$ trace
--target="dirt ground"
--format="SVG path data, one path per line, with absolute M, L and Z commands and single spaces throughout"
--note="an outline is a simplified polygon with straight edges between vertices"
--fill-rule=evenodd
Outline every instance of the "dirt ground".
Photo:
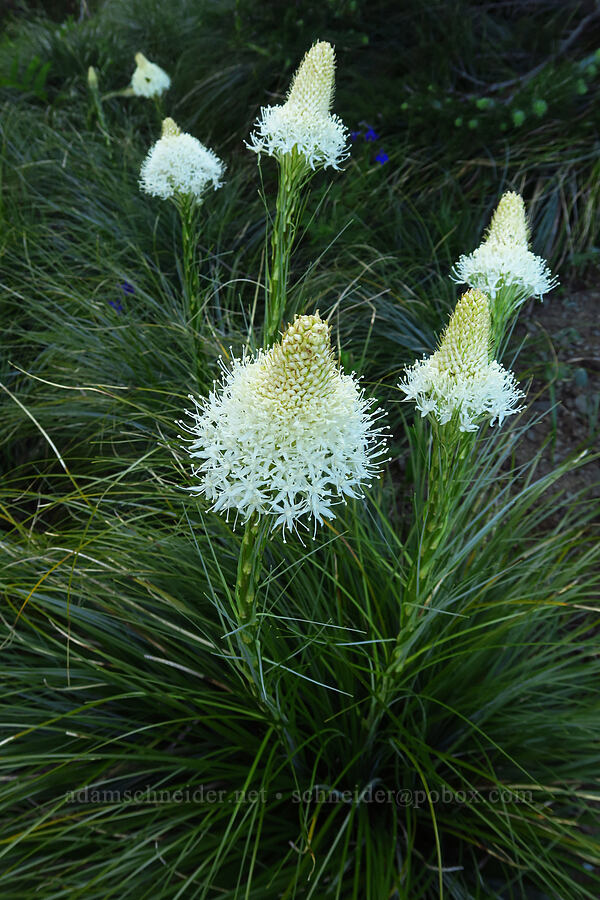
M 541 303 L 532 301 L 523 312 L 511 346 L 516 348 L 523 342 L 515 367 L 522 382 L 532 378 L 527 397 L 529 405 L 527 413 L 532 423 L 518 447 L 517 462 L 523 462 L 543 445 L 544 449 L 539 471 L 542 475 L 566 457 L 588 447 L 592 456 L 600 447 L 600 287 L 586 290 L 568 289 L 550 295 Z M 591 459 L 585 466 L 567 475 L 561 484 L 571 496 L 585 488 L 590 499 L 600 497 L 600 459 Z M 510 353 L 503 363 L 510 365 Z M 600 520 L 600 503 L 597 516 Z

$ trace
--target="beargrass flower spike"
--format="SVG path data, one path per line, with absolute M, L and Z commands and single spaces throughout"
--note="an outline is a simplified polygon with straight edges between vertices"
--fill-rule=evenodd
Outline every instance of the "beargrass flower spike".
M 253 692 L 261 691 L 263 701 L 268 702 L 260 673 L 259 620 L 256 601 L 263 554 L 269 531 L 280 527 L 283 534 L 311 521 L 315 532 L 318 524 L 334 517 L 333 505 L 362 495 L 362 488 L 378 472 L 385 454 L 385 433 L 375 424 L 383 412 L 372 409 L 373 402 L 365 398 L 354 376 L 341 373 L 330 344 L 330 328 L 317 314 L 300 316 L 287 328 L 280 341 L 268 350 L 233 361 L 207 399 L 195 403 L 188 450 L 197 467 L 192 471 L 197 482 L 190 490 L 206 498 L 212 509 L 245 523 L 238 563 L 234 609 L 239 626 L 237 633 L 243 668 Z
M 294 150 L 301 155 L 312 170 L 323 167 L 339 168 L 340 164 L 348 155 L 349 133 L 339 117 L 330 112 L 334 94 L 335 56 L 334 48 L 328 42 L 317 42 L 306 54 L 294 77 L 285 104 L 263 107 L 247 146 L 259 154 L 265 153 L 278 159 Z
M 433 355 L 417 362 L 406 370 L 405 377 L 398 386 L 406 394 L 405 401 L 413 400 L 423 416 L 428 415 L 441 425 L 454 422 L 460 431 L 476 431 L 480 424 L 487 420 L 492 425 L 497 422 L 499 427 L 506 417 L 519 411 L 517 404 L 523 394 L 517 386 L 514 375 L 494 360 L 490 361 L 491 319 L 488 298 L 480 290 L 472 289 L 461 297 Z
M 530 237 L 523 198 L 515 192 L 508 192 L 503 195 L 493 216 L 486 238 L 477 249 L 470 254 L 461 256 L 452 271 L 452 278 L 458 283 L 465 283 L 486 293 L 492 299 L 493 343 L 499 347 L 508 321 L 520 305 L 531 296 L 541 298 L 559 283 L 552 275 L 545 260 L 533 254 L 529 248 Z
M 140 187 L 148 194 L 165 199 L 173 199 L 178 196 L 189 196 L 198 202 L 209 187 L 216 189 L 221 186 L 225 166 L 215 153 L 191 135 L 181 131 L 171 117 L 163 120 L 161 138 L 152 146 L 142 165 L 140 173 Z
M 271 253 L 267 263 L 263 348 L 268 348 L 276 338 L 284 320 L 291 312 L 287 307 L 287 288 L 290 260 L 301 208 L 304 199 L 303 190 L 317 170 L 328 167 L 339 168 L 340 163 L 348 156 L 349 134 L 341 120 L 330 112 L 334 93 L 335 59 L 334 49 L 328 42 L 317 42 L 306 54 L 294 77 L 284 105 L 263 107 L 247 146 L 258 154 L 259 161 L 262 153 L 275 158 L 278 164 L 279 176 L 276 211 L 271 230 Z
M 196 258 L 198 213 L 205 192 L 211 187 L 216 190 L 222 183 L 225 165 L 217 155 L 194 137 L 180 130 L 172 118 L 163 119 L 161 138 L 152 146 L 141 167 L 139 184 L 142 190 L 153 196 L 172 201 L 178 209 L 182 226 L 183 272 L 185 294 L 190 320 L 198 313 L 199 298 L 199 281 Z
M 135 56 L 136 68 L 131 79 L 131 87 L 132 91 L 135 96 L 153 99 L 159 97 L 169 89 L 171 82 L 169 75 L 161 68 L 157 65 L 151 62 L 139 51 Z
M 375 424 L 382 411 L 372 411 L 373 401 L 366 400 L 355 376 L 342 373 L 331 347 L 329 326 L 318 314 L 298 316 L 272 348 L 235 360 L 207 398 L 196 403 L 188 451 L 196 464 L 194 475 L 198 483 L 189 490 L 206 498 L 215 512 L 230 514 L 245 523 L 255 514 L 267 518 L 272 528 L 281 527 L 283 534 L 311 521 L 314 527 L 334 517 L 334 506 L 350 497 L 362 496 L 362 488 L 379 470 L 385 444 L 384 431 Z
M 405 370 L 405 377 L 399 385 L 407 401 L 414 401 L 422 416 L 429 418 L 427 430 L 416 423 L 410 431 L 413 453 L 425 460 L 422 504 L 415 527 L 417 531 L 417 551 L 410 562 L 400 608 L 400 626 L 398 643 L 392 654 L 389 672 L 383 679 L 380 690 L 384 697 L 392 689 L 405 662 L 404 636 L 415 629 L 431 603 L 446 565 L 456 526 L 456 511 L 460 509 L 466 487 L 471 483 L 473 456 L 477 451 L 477 429 L 486 423 L 501 425 L 506 417 L 519 411 L 517 403 L 524 396 L 517 386 L 514 376 L 493 359 L 490 349 L 492 332 L 489 302 L 485 294 L 472 288 L 460 298 L 434 353 Z

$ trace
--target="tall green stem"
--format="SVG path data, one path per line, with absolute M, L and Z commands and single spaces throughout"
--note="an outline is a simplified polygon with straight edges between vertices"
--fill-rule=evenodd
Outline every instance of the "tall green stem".
M 424 509 L 418 549 L 413 561 L 402 603 L 400 639 L 405 628 L 413 630 L 424 605 L 430 602 L 432 589 L 435 582 L 440 547 L 444 545 L 451 529 L 452 508 L 463 489 L 462 476 L 462 465 L 472 444 L 474 433 L 460 431 L 456 421 L 442 425 L 432 422 L 427 478 L 427 497 Z
M 266 349 L 274 342 L 280 330 L 287 305 L 287 293 L 290 259 L 297 228 L 298 218 L 302 203 L 302 189 L 311 173 L 303 156 L 294 149 L 292 152 L 283 155 L 279 162 L 279 179 L 275 218 L 271 235 L 271 255 L 267 278 L 263 345 Z
M 186 317 L 191 328 L 194 343 L 196 368 L 199 383 L 203 383 L 205 377 L 202 341 L 198 333 L 202 331 L 199 319 L 200 307 L 200 282 L 197 251 L 198 241 L 198 222 L 200 207 L 200 202 L 190 195 L 177 195 L 174 199 L 181 221 L 182 246 L 182 282 Z
M 519 309 L 528 298 L 520 285 L 501 287 L 497 292 L 496 296 L 490 303 L 492 331 L 491 340 L 491 346 L 492 358 L 501 360 L 506 350 Z
M 199 279 L 197 255 L 197 228 L 199 204 L 193 197 L 185 195 L 177 198 L 175 202 L 180 215 L 182 231 L 183 280 L 184 294 L 189 317 L 193 321 L 197 315 L 199 303 Z M 197 328 L 197 323 L 193 323 Z
M 266 539 L 267 527 L 265 522 L 261 520 L 258 514 L 254 513 L 246 524 L 239 556 L 235 594 L 235 609 L 238 621 L 241 627 L 239 645 L 247 667 L 250 682 L 253 686 L 258 682 L 259 660 L 258 621 L 256 610 L 256 593 L 260 576 Z
M 394 690 L 399 675 L 403 670 L 410 639 L 426 606 L 431 602 L 432 592 L 439 569 L 440 550 L 451 534 L 452 509 L 464 487 L 462 477 L 463 466 L 475 436 L 459 430 L 456 421 L 442 426 L 432 421 L 427 470 L 427 490 L 418 537 L 418 545 L 414 553 L 402 599 L 399 633 L 389 661 L 381 676 L 378 689 L 371 705 L 371 713 L 367 722 L 371 739 L 375 735 L 377 724 L 384 715 L 388 700 Z

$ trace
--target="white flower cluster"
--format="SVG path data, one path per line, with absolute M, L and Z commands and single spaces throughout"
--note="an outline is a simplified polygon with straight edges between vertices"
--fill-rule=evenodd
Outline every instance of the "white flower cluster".
M 529 251 L 529 236 L 523 199 L 516 192 L 507 192 L 502 197 L 494 214 L 487 237 L 475 251 L 468 255 L 462 255 L 452 270 L 452 278 L 458 283 L 464 283 L 485 292 L 493 299 L 502 288 L 514 288 L 521 296 L 521 301 L 533 296 L 541 298 L 559 283 L 552 275 L 545 260 Z
M 132 76 L 131 83 L 131 88 L 134 95 L 147 98 L 153 98 L 162 95 L 165 91 L 169 89 L 171 82 L 169 75 L 161 68 L 157 65 L 151 62 L 139 51 L 135 56 L 136 68 Z
M 196 403 L 189 454 L 200 462 L 194 472 L 200 483 L 191 490 L 206 497 L 215 511 L 234 511 L 244 522 L 255 512 L 272 517 L 273 527 L 294 530 L 305 517 L 314 520 L 314 527 L 325 518 L 333 518 L 332 505 L 349 497 L 361 496 L 361 486 L 377 472 L 385 441 L 382 429 L 374 427 L 380 411 L 371 412 L 372 401 L 365 399 L 354 375 L 344 375 L 336 364 L 330 343 L 329 326 L 317 315 L 301 315 L 287 328 L 280 343 L 254 357 L 236 360 L 207 398 Z
M 460 431 L 475 431 L 484 419 L 489 418 L 492 425 L 496 422 L 501 425 L 505 417 L 519 411 L 516 404 L 524 395 L 518 388 L 513 374 L 494 361 L 489 360 L 491 318 L 488 299 L 481 291 L 474 289 L 464 294 L 458 303 L 441 340 L 438 350 L 431 356 L 406 369 L 406 378 L 398 385 L 406 395 L 405 400 L 414 400 L 422 415 L 432 414 L 441 425 L 456 417 Z
M 302 155 L 312 169 L 329 166 L 338 169 L 341 162 L 348 157 L 348 132 L 340 118 L 330 112 L 334 90 L 335 56 L 334 49 L 328 42 L 318 42 L 308 51 L 295 75 L 286 101 L 283 105 L 263 107 L 247 146 L 259 154 L 263 152 L 278 158 L 295 150 Z
M 140 173 L 140 187 L 149 194 L 164 199 L 174 198 L 178 195 L 188 195 L 198 200 L 210 184 L 216 189 L 221 186 L 225 165 L 216 154 L 191 135 L 182 132 L 170 117 L 163 121 L 161 138 L 152 146 L 142 165 Z

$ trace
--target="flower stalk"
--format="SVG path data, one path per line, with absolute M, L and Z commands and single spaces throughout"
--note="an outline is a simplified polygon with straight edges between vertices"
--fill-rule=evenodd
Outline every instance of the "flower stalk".
M 442 426 L 433 418 L 428 449 L 426 484 L 426 499 L 423 511 L 423 519 L 418 541 L 418 552 L 412 561 L 401 606 L 400 636 L 406 629 L 413 631 L 424 610 L 431 603 L 433 587 L 436 581 L 437 563 L 449 537 L 452 525 L 452 511 L 463 489 L 464 479 L 463 465 L 474 442 L 474 432 L 461 431 L 453 421 Z
M 179 195 L 172 200 L 178 211 L 181 223 L 182 245 L 182 278 L 187 311 L 190 322 L 194 325 L 199 311 L 200 282 L 199 278 L 197 249 L 198 245 L 198 223 L 201 204 L 192 195 Z
M 267 272 L 263 348 L 267 348 L 275 341 L 285 317 L 290 315 L 291 310 L 287 309 L 287 290 L 290 258 L 302 206 L 302 190 L 315 172 L 322 168 L 331 167 L 338 169 L 340 164 L 348 155 L 348 132 L 339 118 L 330 112 L 333 100 L 335 76 L 335 50 L 328 42 L 317 42 L 306 54 L 291 83 L 285 103 L 262 108 L 247 146 L 260 157 L 263 153 L 276 159 L 279 167 L 279 179 L 276 212 L 271 233 L 271 254 Z
M 434 353 L 406 370 L 405 379 L 398 384 L 408 401 L 415 401 L 422 418 L 427 417 L 430 429 L 425 452 L 425 433 L 418 420 L 411 430 L 412 457 L 416 460 L 426 457 L 426 470 L 419 482 L 425 486 L 424 497 L 416 499 L 422 512 L 415 523 L 411 542 L 413 549 L 401 602 L 397 640 L 373 698 L 367 724 L 371 739 L 375 733 L 377 723 L 384 714 L 390 694 L 397 687 L 398 677 L 404 669 L 419 621 L 432 603 L 439 581 L 441 566 L 450 543 L 455 512 L 469 477 L 469 460 L 480 426 L 485 423 L 501 425 L 504 418 L 517 412 L 516 404 L 523 395 L 517 386 L 514 377 L 494 360 L 491 344 L 492 322 L 488 297 L 481 291 L 473 288 L 460 298 Z
M 150 149 L 140 169 L 140 189 L 153 196 L 172 201 L 178 211 L 181 223 L 182 243 L 182 278 L 187 315 L 195 325 L 200 311 L 200 285 L 197 254 L 199 212 L 206 192 L 210 186 L 215 190 L 221 186 L 225 165 L 212 151 L 191 135 L 183 132 L 171 118 L 165 118 L 162 123 L 161 137 Z
M 235 613 L 240 627 L 238 644 L 244 660 L 250 684 L 254 687 L 259 682 L 260 656 L 260 645 L 258 637 L 257 593 L 266 541 L 267 529 L 265 520 L 255 512 L 246 523 L 239 555 L 235 591 Z
M 99 83 L 97 73 L 93 66 L 88 67 L 88 74 L 87 81 L 89 90 L 92 98 L 94 110 L 97 117 L 100 128 L 104 136 L 107 146 L 110 147 L 110 136 L 102 103 L 102 98 L 99 91 Z
M 288 282 L 290 261 L 299 217 L 303 203 L 302 189 L 313 174 L 301 154 L 294 149 L 289 154 L 285 154 L 279 161 L 279 178 L 275 217 L 271 234 L 271 254 L 267 277 L 263 345 L 266 350 L 276 339 L 281 329 L 283 320 L 289 313 L 287 305 Z
M 421 426 L 421 421 L 417 420 L 411 434 L 411 449 L 413 457 L 425 455 L 426 470 L 421 477 L 425 492 L 417 506 L 421 512 L 414 524 L 412 546 L 416 548 L 409 563 L 401 599 L 397 637 L 372 698 L 370 712 L 365 723 L 371 741 L 376 739 L 378 725 L 385 713 L 390 699 L 398 690 L 399 679 L 404 671 L 413 647 L 418 624 L 431 606 L 448 544 L 452 536 L 453 514 L 460 502 L 468 474 L 469 457 L 477 436 L 471 432 L 460 431 L 455 421 L 441 425 L 431 416 L 429 424 L 429 436 Z M 422 444 L 427 441 L 425 452 Z

